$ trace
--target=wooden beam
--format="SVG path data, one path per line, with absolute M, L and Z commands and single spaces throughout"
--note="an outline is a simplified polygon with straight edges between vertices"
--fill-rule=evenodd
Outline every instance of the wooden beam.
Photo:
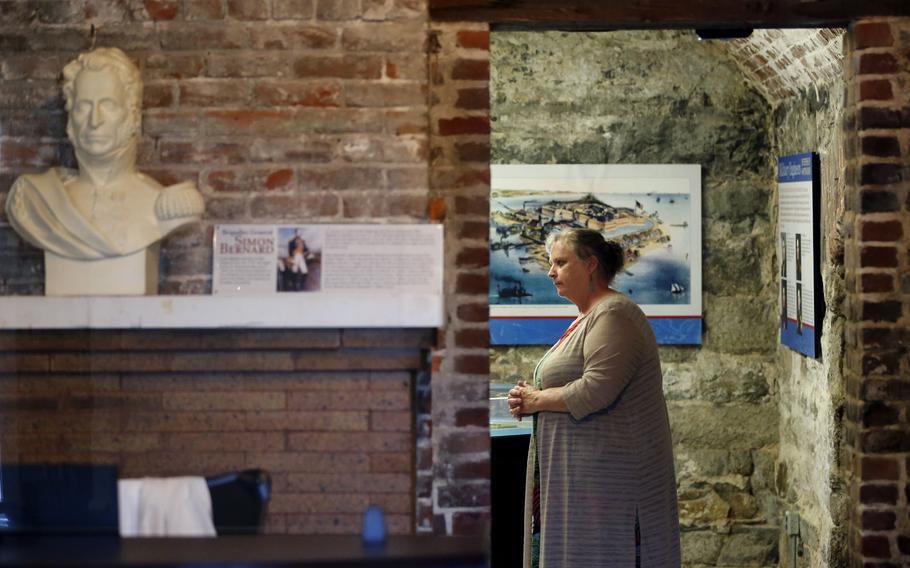
M 534 28 L 569 29 L 699 28 L 743 28 L 841 27 L 858 18 L 874 16 L 910 16 L 910 0 L 428 0 L 431 18 L 437 21 L 471 21 Z

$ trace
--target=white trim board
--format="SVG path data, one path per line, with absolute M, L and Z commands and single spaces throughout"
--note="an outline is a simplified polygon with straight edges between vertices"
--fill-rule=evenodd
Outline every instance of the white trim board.
M 0 329 L 83 329 L 258 328 L 429 328 L 443 326 L 443 297 L 435 294 L 384 294 L 375 292 L 356 295 L 348 293 L 293 294 L 273 296 L 153 296 L 77 297 L 14 296 L 0 297 Z

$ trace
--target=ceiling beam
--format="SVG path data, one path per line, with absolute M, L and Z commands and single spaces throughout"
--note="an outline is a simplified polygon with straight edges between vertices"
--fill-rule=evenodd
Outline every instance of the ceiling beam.
M 521 27 L 563 29 L 701 28 L 748 27 L 759 28 L 830 27 L 839 27 L 859 18 L 877 16 L 910 16 L 910 1 L 906 0 L 428 0 L 431 18 L 437 21 L 472 21 Z

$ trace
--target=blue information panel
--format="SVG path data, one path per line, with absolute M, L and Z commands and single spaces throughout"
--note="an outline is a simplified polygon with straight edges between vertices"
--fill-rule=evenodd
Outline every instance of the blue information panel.
M 778 258 L 779 262 L 779 322 L 781 343 L 798 352 L 814 358 L 818 356 L 820 339 L 818 331 L 824 312 L 820 271 L 817 261 L 819 257 L 819 198 L 820 192 L 818 155 L 811 153 L 779 157 L 778 186 L 779 204 Z
M 494 318 L 489 321 L 491 343 L 495 345 L 552 345 L 559 339 L 574 319 L 561 317 Z M 702 317 L 649 317 L 649 321 L 659 344 L 686 345 L 701 345 L 702 325 Z

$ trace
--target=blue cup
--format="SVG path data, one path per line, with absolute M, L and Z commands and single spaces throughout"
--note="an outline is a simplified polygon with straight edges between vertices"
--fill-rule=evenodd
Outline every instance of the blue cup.
M 362 540 L 366 544 L 374 545 L 386 543 L 387 530 L 383 508 L 378 506 L 372 505 L 366 509 L 363 520 Z

